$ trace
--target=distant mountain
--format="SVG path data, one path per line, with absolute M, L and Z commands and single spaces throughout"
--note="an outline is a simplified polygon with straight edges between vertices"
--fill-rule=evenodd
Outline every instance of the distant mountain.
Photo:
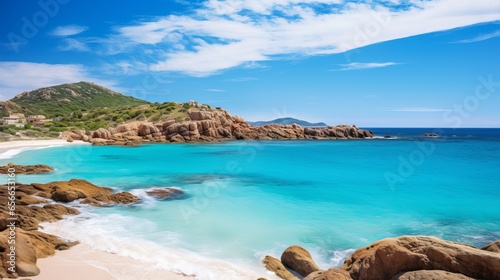
M 32 91 L 22 93 L 7 102 L 0 102 L 0 116 L 4 116 L 10 113 L 39 114 L 49 117 L 61 116 L 76 111 L 86 111 L 102 107 L 109 107 L 129 105 L 134 106 L 149 104 L 147 101 L 124 95 L 93 83 L 85 82 L 79 82 L 77 83 L 65 84 L 37 89 Z
M 323 122 L 315 123 L 311 123 L 306 121 L 288 117 L 284 118 L 280 118 L 273 120 L 269 121 L 265 121 L 247 122 L 251 125 L 257 126 L 261 126 L 269 124 L 273 124 L 284 125 L 294 124 L 294 123 L 304 127 L 323 127 L 328 126 L 327 124 Z

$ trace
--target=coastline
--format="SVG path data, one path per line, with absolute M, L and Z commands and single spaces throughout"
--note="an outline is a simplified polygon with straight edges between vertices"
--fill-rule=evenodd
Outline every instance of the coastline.
M 63 251 L 56 251 L 55 255 L 45 258 L 37 260 L 37 266 L 40 268 L 41 272 L 38 276 L 30 277 L 30 279 L 37 280 L 47 280 L 62 279 L 69 277 L 74 280 L 85 280 L 89 279 L 102 280 L 152 279 L 169 279 L 176 280 L 195 279 L 194 277 L 177 274 L 173 272 L 154 267 L 150 264 L 133 259 L 133 258 L 95 250 L 89 245 L 81 243 L 67 250 Z
M 188 275 L 160 266 L 156 263 L 137 259 L 131 256 L 108 252 L 95 248 L 90 244 L 77 240 L 80 243 L 65 250 L 55 250 L 54 254 L 47 257 L 37 259 L 36 265 L 40 270 L 40 274 L 36 276 L 30 276 L 29 279 L 38 280 L 48 280 L 65 279 L 69 274 L 73 280 L 84 280 L 88 279 L 103 280 L 156 279 L 170 279 L 175 280 L 198 279 L 199 275 Z M 0 159 L 9 159 L 24 151 L 47 148 L 71 145 L 91 145 L 91 143 L 80 141 L 69 142 L 63 139 L 54 139 L 48 140 L 44 139 L 42 140 L 21 140 L 0 142 Z M 64 240 L 68 237 L 61 233 L 44 230 L 44 228 L 54 226 L 51 224 L 56 224 L 67 220 L 71 216 L 63 216 L 63 220 L 40 225 L 39 231 L 54 235 Z M 225 269 L 231 266 L 226 267 L 222 264 L 214 263 L 215 266 Z M 21 277 L 22 280 L 27 277 Z M 274 279 L 272 275 L 270 279 Z
M 90 143 L 79 141 L 69 142 L 63 139 L 52 139 L 48 140 L 42 139 L 44 140 L 20 140 L 0 142 L 0 159 L 7 159 L 12 157 L 24 151 L 29 150 L 46 148 L 59 146 L 74 145 L 90 145 Z

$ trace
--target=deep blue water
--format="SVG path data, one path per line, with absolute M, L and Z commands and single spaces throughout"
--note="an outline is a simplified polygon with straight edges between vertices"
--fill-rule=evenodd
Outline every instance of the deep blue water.
M 204 256 L 207 264 L 214 259 L 228 261 L 256 271 L 260 260 L 267 252 L 278 256 L 287 246 L 298 244 L 310 249 L 323 268 L 340 265 L 343 257 L 354 249 L 367 245 L 382 238 L 413 234 L 430 235 L 479 246 L 500 238 L 500 129 L 460 129 L 370 128 L 377 136 L 392 135 L 392 139 L 317 141 L 252 141 L 209 144 L 154 144 L 137 147 L 108 147 L 72 146 L 26 151 L 10 159 L 0 160 L 2 164 L 12 161 L 18 164 L 44 163 L 56 167 L 56 172 L 49 175 L 19 176 L 19 180 L 26 183 L 81 178 L 100 185 L 134 192 L 142 196 L 143 189 L 155 186 L 176 186 L 188 192 L 185 199 L 160 202 L 148 199 L 139 206 L 90 209 L 84 215 L 59 224 L 56 231 L 91 244 L 97 248 L 143 259 L 166 248 L 177 248 L 182 258 L 162 253 L 167 268 L 190 272 L 232 274 L 226 270 L 211 272 L 185 265 L 191 252 Z M 436 138 L 424 138 L 421 134 L 435 131 L 441 136 Z M 130 242 L 143 245 L 130 248 Z

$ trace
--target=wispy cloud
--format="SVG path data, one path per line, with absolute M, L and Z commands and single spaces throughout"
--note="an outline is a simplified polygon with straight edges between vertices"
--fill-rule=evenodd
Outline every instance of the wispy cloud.
M 155 61 L 148 62 L 150 71 L 171 72 L 179 72 L 193 76 L 209 76 L 234 67 L 252 67 L 261 65 L 261 62 L 284 59 L 291 57 L 304 57 L 323 54 L 341 53 L 376 43 L 485 22 L 500 20 L 500 1 L 482 0 L 469 1 L 465 0 L 419 0 L 405 1 L 391 0 L 381 1 L 301 0 L 279 0 L 257 1 L 233 0 L 211 0 L 198 3 L 194 9 L 182 15 L 169 15 L 115 28 L 116 32 L 96 42 L 111 50 L 119 48 L 120 52 L 126 52 L 142 46 L 150 50 Z
M 89 29 L 87 28 L 89 27 L 77 25 L 68 25 L 66 26 L 60 26 L 54 29 L 50 34 L 54 36 L 58 36 L 63 37 L 75 35 L 79 34 Z
M 206 89 L 203 91 L 212 92 L 225 92 L 225 90 L 221 89 Z
M 406 108 L 388 109 L 382 109 L 382 111 L 391 112 L 408 112 L 423 113 L 442 112 L 448 112 L 453 110 L 447 109 L 436 108 L 424 107 L 404 107 Z
M 342 68 L 338 69 L 333 69 L 330 71 L 340 71 L 357 70 L 364 69 L 381 68 L 390 66 L 399 64 L 394 62 L 374 63 L 366 63 L 352 62 L 354 63 L 345 64 L 341 64 Z
M 92 77 L 88 72 L 86 68 L 81 65 L 73 64 L 49 64 L 41 63 L 19 62 L 0 62 L 0 93 L 4 99 L 9 99 L 24 91 L 31 90 L 42 87 L 51 86 L 64 83 L 70 83 L 82 81 L 91 81 L 109 87 L 116 89 L 114 81 L 101 80 Z
M 455 43 L 471 43 L 483 41 L 498 37 L 500 37 L 500 30 L 497 30 L 497 31 L 487 34 L 485 34 L 478 36 L 474 38 L 461 40 L 454 42 Z
M 78 40 L 70 38 L 66 38 L 62 41 L 66 44 L 60 47 L 59 46 L 59 50 L 64 51 L 75 51 L 86 52 L 90 51 L 90 48 L 84 43 Z

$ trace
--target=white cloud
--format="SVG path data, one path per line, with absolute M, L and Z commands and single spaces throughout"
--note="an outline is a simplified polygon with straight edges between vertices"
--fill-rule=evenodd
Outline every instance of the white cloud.
M 54 36 L 59 36 L 63 37 L 75 35 L 79 34 L 89 29 L 85 26 L 73 25 L 68 25 L 66 26 L 60 26 L 54 29 L 50 34 Z
M 119 28 L 117 36 L 123 39 L 114 43 L 144 45 L 153 50 L 156 55 L 156 62 L 151 63 L 150 71 L 174 71 L 196 76 L 205 76 L 214 74 L 227 69 L 287 57 L 339 53 L 381 42 L 481 23 L 500 20 L 500 1 L 484 0 L 412 0 L 403 8 L 395 9 L 403 2 L 395 0 L 382 1 L 348 2 L 337 0 L 257 0 L 253 1 L 237 0 L 208 0 L 191 14 L 185 15 L 171 15 Z
M 49 64 L 41 63 L 19 62 L 0 62 L 0 93 L 5 100 L 10 99 L 21 92 L 64 83 L 72 83 L 82 81 L 94 82 L 101 85 L 112 88 L 116 84 L 112 81 L 106 81 L 92 78 L 83 66 L 74 64 Z
M 381 68 L 390 66 L 399 64 L 394 62 L 374 63 L 366 63 L 352 62 L 354 63 L 345 64 L 341 64 L 342 68 L 338 69 L 332 69 L 332 71 L 340 71 L 357 70 L 364 69 Z
M 205 91 L 210 92 L 225 92 L 225 90 L 221 89 L 205 89 Z
M 407 108 L 389 109 L 383 109 L 383 111 L 392 112 L 410 112 L 423 113 L 442 112 L 448 112 L 453 110 L 447 109 L 436 108 L 424 107 L 405 107 Z
M 460 40 L 455 42 L 456 43 L 471 43 L 483 41 L 498 37 L 500 37 L 500 30 L 498 30 L 496 31 L 488 34 L 484 34 L 471 39 Z
M 62 40 L 66 45 L 60 47 L 59 50 L 64 51 L 68 51 L 72 50 L 84 52 L 90 51 L 89 47 L 84 43 L 75 39 L 70 38 L 66 38 Z

